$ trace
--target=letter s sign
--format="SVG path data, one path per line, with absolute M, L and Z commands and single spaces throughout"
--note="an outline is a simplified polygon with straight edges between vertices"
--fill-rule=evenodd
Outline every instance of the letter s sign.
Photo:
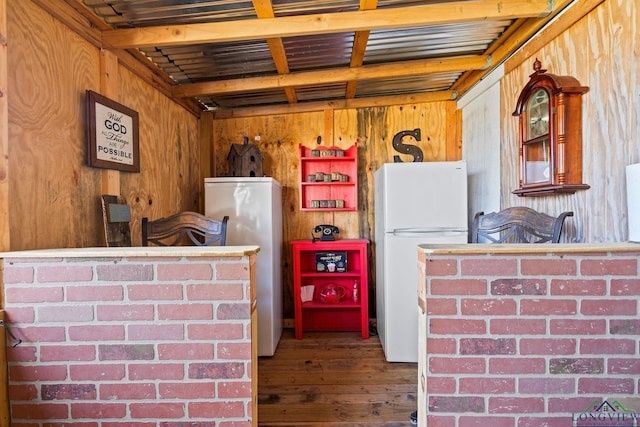
M 413 136 L 416 141 L 421 141 L 421 132 L 419 128 L 412 131 L 405 130 L 397 133 L 393 138 L 393 146 L 396 151 L 403 154 L 408 154 L 413 156 L 414 158 L 413 162 L 423 162 L 423 152 L 418 146 L 406 144 L 402 144 L 402 139 L 406 136 Z M 400 157 L 396 155 L 394 158 L 394 163 L 399 163 L 403 162 Z

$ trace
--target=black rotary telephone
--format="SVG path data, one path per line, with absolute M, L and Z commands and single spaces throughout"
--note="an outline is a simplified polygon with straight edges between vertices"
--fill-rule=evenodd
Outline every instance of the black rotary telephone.
M 316 240 L 325 241 L 335 241 L 336 239 L 334 235 L 339 233 L 339 228 L 333 225 L 323 224 L 315 226 L 312 235 L 312 242 L 315 242 Z M 320 233 L 320 237 L 317 237 L 315 233 Z

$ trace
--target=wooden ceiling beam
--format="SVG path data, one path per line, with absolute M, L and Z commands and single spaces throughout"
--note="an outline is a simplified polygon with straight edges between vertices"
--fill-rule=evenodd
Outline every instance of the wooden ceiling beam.
M 512 19 L 526 17 L 544 17 L 553 11 L 554 0 L 477 0 L 461 2 L 433 4 L 400 8 L 367 10 L 346 12 L 291 16 L 263 19 L 243 20 L 241 25 L 236 21 L 107 30 L 102 31 L 102 44 L 104 48 L 135 48 L 177 46 L 194 44 L 267 39 L 272 38 L 396 28 L 499 19 Z
M 362 66 L 368 41 L 370 34 L 370 30 L 360 31 L 355 33 L 350 62 L 350 67 L 358 67 Z M 345 98 L 350 99 L 355 98 L 358 81 L 348 81 L 345 93 Z M 378 0 L 360 0 L 360 10 L 373 10 L 377 8 Z
M 290 71 L 282 38 L 270 38 L 266 40 L 276 67 L 278 74 L 288 74 Z M 275 16 L 271 0 L 252 0 L 258 18 L 263 19 L 274 18 Z M 289 87 L 285 89 L 285 94 L 289 103 L 297 103 L 297 96 L 294 88 Z
M 296 87 L 308 85 L 318 85 L 359 80 L 376 79 L 390 77 L 403 77 L 421 75 L 439 72 L 454 72 L 472 69 L 483 69 L 491 66 L 491 60 L 489 56 L 479 55 L 479 56 L 439 59 L 408 61 L 389 64 L 373 65 L 354 68 L 342 68 L 303 72 L 281 75 L 225 80 L 187 84 L 172 87 L 172 97 L 193 97 L 201 95 L 235 93 L 276 88 Z
M 394 105 L 402 105 L 433 102 L 448 101 L 453 101 L 455 98 L 455 92 L 447 90 L 421 93 L 359 98 L 352 99 L 310 102 L 303 102 L 291 105 L 275 105 L 256 107 L 237 108 L 229 109 L 218 109 L 213 111 L 214 119 L 222 119 L 261 116 L 267 116 L 285 114 L 296 114 L 308 112 L 325 111 L 344 109 L 383 107 Z

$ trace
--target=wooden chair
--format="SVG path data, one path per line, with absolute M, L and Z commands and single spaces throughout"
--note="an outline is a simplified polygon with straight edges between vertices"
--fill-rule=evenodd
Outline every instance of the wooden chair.
M 222 246 L 226 245 L 226 236 L 228 216 L 226 216 L 221 220 L 210 218 L 195 212 L 185 211 L 166 218 L 151 221 L 146 217 L 142 218 L 142 246 L 148 246 L 151 244 L 158 246 L 171 246 L 186 245 L 207 246 L 216 244 Z
M 527 207 L 510 207 L 498 212 L 493 212 L 485 215 L 483 211 L 475 214 L 472 226 L 471 243 L 543 243 L 547 242 L 558 243 L 565 218 L 569 216 L 573 216 L 573 212 L 563 212 L 557 218 Z
M 101 195 L 105 241 L 107 247 L 126 247 L 131 246 L 131 236 L 130 229 L 131 213 L 130 206 L 126 203 L 122 197 L 113 195 Z

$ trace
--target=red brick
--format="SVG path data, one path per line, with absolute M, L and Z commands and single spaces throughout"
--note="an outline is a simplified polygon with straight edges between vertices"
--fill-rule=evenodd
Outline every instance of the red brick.
M 122 301 L 124 297 L 124 291 L 122 286 L 118 285 L 107 285 L 97 286 L 93 284 L 89 286 L 68 286 L 66 290 L 66 301 Z
M 574 280 L 568 279 L 563 280 L 557 279 L 553 279 L 551 282 L 551 295 L 568 295 L 601 296 L 606 295 L 606 281 L 603 279 L 582 280 L 572 279 Z
M 13 332 L 16 337 L 22 339 L 24 343 L 31 342 L 65 342 L 65 331 L 63 326 L 54 326 L 48 327 L 42 326 L 33 326 L 35 327 L 14 328 Z
M 540 335 L 546 333 L 546 320 L 542 319 L 505 318 L 499 318 L 495 319 L 490 319 L 489 324 L 490 334 L 495 335 Z
M 169 323 L 171 324 L 150 324 L 130 325 L 127 327 L 129 340 L 137 341 L 160 340 L 180 340 L 184 339 L 184 326 L 181 324 Z
M 502 278 L 491 281 L 490 286 L 491 290 L 490 291 L 491 295 L 497 296 L 504 295 L 514 296 L 523 295 L 546 295 L 547 289 L 547 284 L 546 279 L 539 278 L 537 279 L 511 278 Z
M 461 258 L 460 265 L 461 274 L 465 276 L 515 276 L 517 273 L 517 263 L 516 259 L 502 258 L 488 258 L 477 259 Z
M 100 384 L 99 390 L 100 394 L 100 400 L 105 401 L 118 401 L 147 399 L 147 400 L 156 398 L 155 384 L 149 383 L 142 383 L 121 382 L 117 383 L 105 384 Z
M 546 338 L 534 339 L 524 338 L 520 340 L 520 355 L 568 355 L 575 354 L 576 348 L 576 339 L 562 338 Z
M 432 295 L 445 295 L 449 296 L 458 295 L 487 295 L 487 281 L 480 279 L 430 279 L 428 282 L 428 293 Z
M 184 281 L 188 280 L 209 281 L 213 279 L 213 273 L 212 266 L 208 264 L 188 263 L 190 264 L 179 263 L 174 264 L 159 264 L 157 267 L 157 277 L 159 281 Z
M 220 320 L 249 319 L 251 315 L 250 310 L 250 303 L 236 303 L 232 304 L 228 303 L 223 303 L 219 304 L 217 308 L 215 317 Z
M 638 304 L 637 300 L 617 300 L 603 299 L 601 300 L 583 300 L 581 303 L 580 313 L 584 315 L 611 316 L 634 316 L 638 314 Z
M 452 258 L 450 259 L 433 259 L 425 261 L 425 276 L 429 277 L 442 276 L 449 276 L 456 275 L 458 271 L 457 263 L 457 259 Z
M 579 375 L 589 374 L 591 375 L 604 373 L 604 358 L 552 358 L 549 362 L 549 373 L 552 375 L 564 374 Z
M 485 410 L 484 398 L 477 396 L 429 396 L 428 401 L 428 411 L 433 413 L 438 412 L 449 412 L 462 413 L 466 412 L 479 413 L 483 413 Z
M 514 300 L 510 299 L 505 299 L 493 298 L 491 299 L 463 299 L 461 303 L 461 311 L 463 316 L 476 315 L 486 315 L 490 316 L 503 315 L 514 315 L 516 312 L 516 304 Z
M 70 341 L 90 341 L 94 342 L 113 341 L 119 341 L 124 340 L 125 336 L 124 325 L 83 325 L 81 326 L 69 326 L 68 331 Z
M 214 353 L 214 346 L 210 343 L 200 343 L 186 342 L 188 343 L 174 344 L 158 344 L 158 358 L 161 360 L 202 360 L 213 359 Z
M 132 264 L 120 263 L 122 264 L 104 265 L 96 265 L 97 279 L 100 281 L 108 281 L 119 282 L 128 281 L 135 282 L 150 281 L 154 279 L 153 265 L 149 264 L 144 265 L 140 264 Z
M 636 377 L 640 374 L 640 359 L 634 358 L 622 359 L 614 358 L 610 358 L 608 361 L 607 374 L 619 374 L 630 375 Z
M 211 399 L 215 397 L 215 383 L 210 381 L 206 382 L 188 382 L 184 381 L 177 383 L 171 383 L 163 382 L 159 384 L 159 398 L 164 399 L 187 399 L 191 400 L 196 399 Z
M 154 320 L 154 305 L 142 304 L 140 305 L 100 305 L 96 307 L 97 315 L 97 319 L 101 321 L 107 321 L 120 320 L 125 321 L 148 320 Z
M 38 307 L 37 311 L 38 315 L 38 320 L 43 323 L 48 322 L 83 322 L 92 321 L 94 316 L 92 307 L 88 306 L 77 306 L 67 305 L 63 306 L 47 305 L 49 306 Z
M 610 338 L 602 338 L 592 339 L 582 338 L 580 341 L 580 347 L 579 352 L 583 355 L 593 354 L 597 355 L 608 354 L 629 354 L 631 355 L 636 354 L 636 341 L 632 339 Z
M 527 299 L 520 302 L 520 315 L 542 315 L 546 316 L 555 315 L 572 315 L 577 313 L 577 300 L 561 300 L 539 299 Z
M 60 282 L 64 283 L 75 282 L 85 282 L 93 280 L 93 269 L 91 265 L 82 266 L 74 265 L 69 265 L 67 266 L 39 266 L 37 273 L 37 281 L 41 283 L 50 283 L 48 282 L 56 283 Z
M 479 358 L 467 357 L 463 358 L 437 357 L 430 357 L 428 361 L 429 369 L 429 374 L 484 374 L 486 362 L 484 358 Z
M 577 269 L 576 261 L 571 259 L 560 259 L 538 258 L 522 258 L 520 261 L 520 270 L 522 275 L 549 276 L 568 275 L 575 276 Z
M 179 380 L 184 378 L 184 364 L 168 363 L 164 364 L 160 363 L 150 363 L 146 364 L 129 364 L 129 380 Z
M 216 345 L 216 358 L 221 359 L 234 359 L 251 360 L 251 342 L 239 343 L 233 343 L 221 342 Z
M 240 324 L 195 324 L 191 325 L 187 325 L 187 331 L 188 339 L 193 340 L 220 340 L 239 339 L 243 338 L 243 326 Z
M 69 366 L 69 373 L 71 381 L 115 381 L 125 379 L 125 364 L 112 364 L 100 363 L 98 364 L 92 364 L 82 365 L 74 364 Z
M 513 394 L 515 391 L 515 378 L 497 378 L 485 377 L 479 378 L 474 377 L 470 378 L 461 378 L 459 381 L 459 394 Z
M 144 284 L 140 285 L 127 285 L 127 296 L 130 301 L 180 301 L 184 300 L 184 287 L 180 284 L 164 284 L 160 285 L 150 284 Z
M 550 333 L 553 335 L 600 335 L 606 333 L 606 319 L 550 319 Z
M 187 298 L 192 301 L 203 300 L 207 301 L 226 300 L 243 300 L 243 284 L 203 284 L 201 285 L 187 285 Z
M 6 285 L 10 284 L 27 283 L 33 283 L 35 274 L 34 273 L 34 268 L 30 266 L 29 267 L 23 266 L 12 266 L 9 262 L 5 262 L 3 266 L 3 283 Z
M 11 416 L 13 420 L 20 419 L 31 420 L 68 419 L 68 405 L 61 403 L 45 403 L 47 404 L 37 403 L 19 404 L 11 403 Z M 11 426 L 15 425 L 13 422 Z
M 455 354 L 457 350 L 457 343 L 456 339 L 450 338 L 435 338 L 427 337 L 427 354 Z
M 96 355 L 95 346 L 91 345 L 64 345 L 58 346 L 40 345 L 40 362 L 63 361 L 90 361 L 96 359 Z
M 235 362 L 210 362 L 208 363 L 191 363 L 188 367 L 188 377 L 192 379 L 225 379 L 242 378 L 245 373 L 245 368 L 243 363 Z
M 480 417 L 460 416 L 458 427 L 489 427 L 487 426 L 496 427 L 514 427 L 516 424 L 516 420 L 511 417 L 499 416 L 501 417 L 496 417 L 486 416 Z M 428 427 L 431 427 L 430 423 Z
M 548 413 L 558 413 L 563 414 L 580 412 L 589 407 L 593 402 L 593 397 L 550 397 L 548 400 Z
M 16 347 L 11 347 L 7 348 L 7 357 L 8 361 L 17 362 L 33 362 L 37 361 L 37 346 L 32 346 L 26 345 L 23 343 Z
M 614 319 L 609 320 L 610 332 L 611 334 L 620 335 L 636 335 L 640 334 L 640 319 L 626 319 L 622 320 Z
M 457 300 L 452 298 L 429 298 L 429 302 L 427 306 L 427 315 L 453 315 L 457 314 Z
M 251 381 L 234 382 L 220 381 L 218 384 L 218 397 L 222 399 L 239 399 L 243 398 L 247 399 L 251 399 L 252 394 Z
M 216 280 L 250 280 L 250 273 L 248 264 L 244 262 L 217 262 L 214 267 Z
M 157 308 L 159 320 L 213 320 L 213 308 L 212 304 L 204 304 L 192 303 L 190 304 L 159 304 Z
M 33 323 L 35 320 L 35 311 L 33 307 L 8 307 L 5 309 L 6 321 L 8 324 L 15 323 Z
M 485 338 L 476 337 L 472 338 L 461 338 L 459 345 L 459 354 L 464 355 L 499 355 L 516 354 L 516 340 L 513 338 Z
M 41 387 L 42 400 L 95 400 L 97 396 L 96 388 L 94 384 L 42 384 Z
M 94 403 L 71 403 L 71 416 L 75 419 L 93 419 L 124 418 L 126 415 L 126 404 L 118 402 L 114 403 L 103 403 L 98 402 Z M 59 419 L 64 417 L 55 417 Z
M 42 287 L 34 286 L 36 287 L 22 288 L 9 287 L 5 291 L 5 303 L 8 304 L 33 303 L 49 303 L 62 302 L 64 296 L 62 288 L 58 286 L 46 287 Z
M 67 377 L 67 370 L 66 365 L 36 365 L 34 366 L 9 366 L 9 378 L 11 382 L 61 381 L 65 380 Z
M 640 279 L 637 278 L 633 279 L 611 279 L 610 283 L 611 291 L 610 290 L 611 296 L 640 296 Z
M 134 418 L 150 418 L 155 419 L 178 418 L 184 417 L 185 413 L 185 405 L 182 403 L 175 403 L 163 402 L 161 403 L 133 403 L 129 405 L 131 417 Z
M 458 318 L 454 319 L 448 318 L 432 318 L 429 324 L 429 334 L 444 335 L 455 334 L 453 335 L 462 334 L 483 334 L 487 331 L 486 321 L 482 319 L 472 319 Z
M 234 401 L 216 401 L 212 402 L 193 402 L 188 404 L 188 418 L 212 418 L 216 419 L 235 418 L 240 418 L 245 416 L 244 406 L 242 402 Z
M 518 393 L 528 395 L 534 394 L 543 395 L 563 394 L 567 395 L 575 392 L 576 378 L 558 378 L 540 377 L 538 378 L 520 378 L 518 384 Z
M 588 378 L 580 378 L 578 381 L 578 393 L 583 394 L 591 393 L 600 395 L 615 394 L 620 394 L 633 395 L 635 391 L 634 378 L 605 378 L 600 377 Z
M 546 361 L 542 358 L 528 358 L 520 356 L 516 358 L 506 358 L 493 357 L 489 359 L 489 373 L 492 374 L 519 375 L 532 374 L 536 374 L 540 375 L 546 373 Z
M 153 344 L 98 344 L 99 357 L 98 355 L 99 360 L 153 360 L 155 355 Z
M 452 416 L 439 416 L 427 415 L 427 422 L 426 424 L 430 427 L 456 427 L 457 425 L 456 419 Z
M 494 414 L 505 413 L 523 414 L 528 413 L 545 413 L 545 399 L 542 397 L 490 397 L 489 402 L 488 413 Z
M 614 276 L 618 275 L 631 276 L 638 276 L 638 262 L 634 259 L 599 259 L 597 260 L 582 260 L 580 264 L 580 274 L 587 276 Z
M 428 379 L 427 386 L 427 392 L 430 394 L 452 394 L 456 392 L 457 388 L 456 380 L 451 377 L 446 377 L 432 376 L 430 375 Z
M 518 422 L 518 427 L 569 427 L 567 424 L 567 414 L 554 417 L 547 415 L 543 415 L 538 417 L 530 416 L 531 417 L 523 416 L 519 417 Z
M 10 384 L 8 389 L 8 393 L 10 401 L 13 402 L 25 400 L 35 400 L 39 398 L 38 389 L 34 384 Z

